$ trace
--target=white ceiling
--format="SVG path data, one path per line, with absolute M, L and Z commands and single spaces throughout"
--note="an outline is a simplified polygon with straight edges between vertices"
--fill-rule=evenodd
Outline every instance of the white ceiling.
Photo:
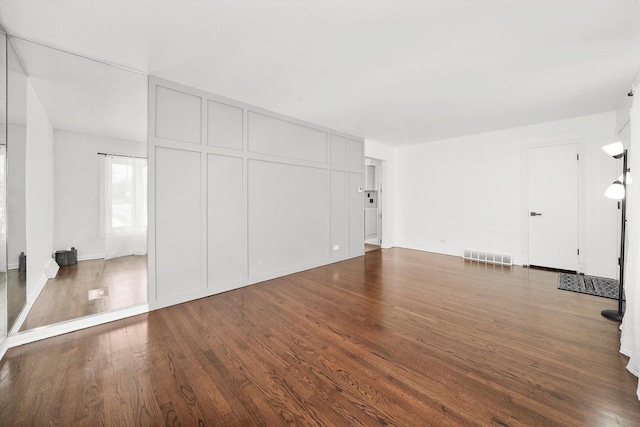
M 255 105 L 391 145 L 404 145 L 613 110 L 619 105 L 640 69 L 640 1 L 617 1 L 233 1 L 128 1 L 0 0 L 0 19 L 9 33 L 190 85 Z
M 147 141 L 147 126 L 148 82 L 145 76 L 110 66 L 19 39 L 13 39 L 12 41 L 29 76 L 34 89 L 55 129 L 139 141 Z

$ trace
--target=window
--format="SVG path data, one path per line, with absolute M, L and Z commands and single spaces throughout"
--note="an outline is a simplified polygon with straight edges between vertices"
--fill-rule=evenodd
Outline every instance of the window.
M 103 196 L 104 230 L 106 234 L 146 229 L 147 223 L 147 163 L 145 159 L 109 155 L 105 156 L 103 169 L 104 173 L 104 191 Z

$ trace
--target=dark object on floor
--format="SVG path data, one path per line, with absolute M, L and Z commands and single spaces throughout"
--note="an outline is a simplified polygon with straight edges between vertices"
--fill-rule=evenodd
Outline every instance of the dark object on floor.
M 571 291 L 581 293 L 613 299 L 618 299 L 618 280 L 592 276 L 575 274 L 559 273 L 558 278 L 558 289 Z
M 55 252 L 55 260 L 59 267 L 63 267 L 64 266 L 77 264 L 77 250 L 73 247 L 69 250 L 61 250 Z
M 19 262 L 18 271 L 21 272 L 26 272 L 26 255 L 23 253 L 25 252 L 21 252 L 19 256 Z

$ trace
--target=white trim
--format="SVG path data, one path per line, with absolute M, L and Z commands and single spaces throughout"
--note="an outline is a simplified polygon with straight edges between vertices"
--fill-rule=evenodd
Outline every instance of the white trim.
M 148 73 L 122 65 L 106 61 L 71 51 L 48 44 L 44 43 L 28 38 L 8 33 L 6 31 L 0 31 L 6 34 L 13 45 L 12 39 L 18 39 L 54 50 L 78 57 L 122 70 L 148 77 Z M 20 61 L 22 68 L 26 70 L 21 59 Z
M 100 254 L 95 254 L 87 255 L 77 256 L 77 260 L 78 262 L 83 261 L 96 260 L 100 260 L 100 259 L 104 260 L 105 256 L 104 252 Z
M 4 357 L 4 356 L 9 348 L 8 344 L 8 340 L 6 337 L 0 341 L 0 362 Z
M 103 324 L 149 312 L 149 305 L 145 303 L 132 306 L 124 309 L 91 315 L 77 319 L 62 322 L 9 335 L 5 342 L 7 342 L 7 347 L 11 348 L 60 335 Z
M 376 169 L 376 181 L 375 185 L 378 192 L 378 207 L 376 208 L 377 234 L 376 238 L 365 239 L 364 243 L 378 245 L 382 248 L 388 248 L 391 246 L 384 246 L 387 244 L 383 230 L 383 219 L 385 215 L 385 210 L 386 206 L 384 198 L 386 195 L 386 189 L 383 184 L 387 181 L 386 177 L 387 171 L 386 172 L 387 165 L 386 160 L 365 155 L 365 165 L 363 171 L 363 181 L 365 180 L 367 161 L 368 160 L 378 163 L 373 165 Z M 367 184 L 363 182 L 363 186 Z
M 55 278 L 60 267 L 59 266 L 53 258 L 50 258 L 45 266 L 44 273 L 47 279 L 51 279 Z
M 534 148 L 539 148 L 563 145 L 576 144 L 579 157 L 578 168 L 578 243 L 579 252 L 577 264 L 577 271 L 583 273 L 587 273 L 587 234 L 586 219 L 587 217 L 586 206 L 587 195 L 586 190 L 586 169 L 584 166 L 586 158 L 586 144 L 583 137 L 577 137 L 575 138 L 559 139 L 523 144 L 521 147 L 521 189 L 522 193 L 521 204 L 521 234 L 522 238 L 521 257 L 521 262 L 524 267 L 529 265 L 529 193 L 529 183 L 528 150 Z

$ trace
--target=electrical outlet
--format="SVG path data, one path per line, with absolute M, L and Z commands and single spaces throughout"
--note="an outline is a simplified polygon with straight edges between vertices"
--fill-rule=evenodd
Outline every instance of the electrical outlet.
M 339 250 L 339 245 L 333 245 L 333 250 L 335 251 Z

